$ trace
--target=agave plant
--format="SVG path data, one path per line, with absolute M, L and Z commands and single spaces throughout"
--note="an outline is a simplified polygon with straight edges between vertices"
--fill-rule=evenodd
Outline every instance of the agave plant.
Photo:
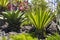
M 9 25 L 8 29 L 9 28 L 12 28 L 9 30 L 14 30 L 14 29 L 16 30 L 20 30 L 20 26 L 21 24 L 22 23 L 26 20 L 24 16 L 24 14 L 17 10 L 18 11 L 11 11 L 3 12 L 3 15 L 5 19 L 6 17 L 6 21 Z
M 40 30 L 40 34 L 41 32 L 43 36 L 44 34 L 44 29 L 48 26 L 46 25 L 50 25 L 49 24 L 53 19 L 55 17 L 55 13 L 50 12 L 49 8 L 47 11 L 47 8 L 44 12 L 42 9 L 43 8 L 36 8 L 34 9 L 33 9 L 27 12 L 27 17 L 35 27 L 39 30 Z
M 60 40 L 60 35 L 56 33 L 55 35 L 51 35 L 46 38 L 46 40 Z
M 30 34 L 26 33 L 21 33 L 23 34 L 12 35 L 10 36 L 11 40 L 38 40 L 38 38 L 32 37 Z
M 8 8 L 5 8 L 8 6 L 6 5 L 10 2 L 7 0 L 0 0 L 0 12 L 2 10 L 3 11 Z

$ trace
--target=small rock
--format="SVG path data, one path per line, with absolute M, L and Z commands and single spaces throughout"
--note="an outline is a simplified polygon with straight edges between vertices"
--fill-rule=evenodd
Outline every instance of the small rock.
M 47 27 L 46 31 L 48 32 L 46 33 L 51 33 L 52 34 L 56 32 L 57 32 L 57 25 L 53 20 L 49 27 Z

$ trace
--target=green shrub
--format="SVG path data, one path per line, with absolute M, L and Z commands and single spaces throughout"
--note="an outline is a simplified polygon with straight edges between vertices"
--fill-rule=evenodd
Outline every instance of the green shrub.
M 48 40 L 60 40 L 60 35 L 58 34 L 56 34 L 54 35 L 49 36 L 45 39 Z
M 27 18 L 27 20 L 20 25 L 22 26 L 26 26 L 31 25 L 30 20 L 29 22 Z
M 3 35 L 2 40 L 7 40 L 5 36 L 4 37 Z
M 17 10 L 18 11 L 11 11 L 3 12 L 3 16 L 8 24 L 8 27 L 7 32 L 8 30 L 11 31 L 18 31 L 19 30 L 20 32 L 20 25 L 26 20 L 24 16 L 24 13 L 21 12 Z M 5 30 L 4 29 L 4 31 L 5 31 Z
M 8 0 L 0 0 L 0 6 L 5 7 L 6 7 L 9 2 Z
M 11 40 L 37 40 L 39 39 L 32 37 L 30 34 L 24 33 L 20 34 L 14 35 L 10 35 Z
M 8 0 L 0 0 L 0 12 L 5 11 L 7 10 L 7 6 L 9 2 Z
M 19 25 L 25 21 L 24 19 L 26 18 L 22 16 L 24 15 L 24 14 L 17 10 L 18 11 L 11 11 L 3 12 L 3 15 L 5 19 L 6 17 L 6 21 L 10 24 L 8 25 L 14 26 Z
M 48 10 L 46 10 L 48 9 L 44 10 L 41 8 L 36 7 L 36 8 L 33 9 L 27 12 L 27 17 L 36 28 L 37 29 L 38 29 L 41 34 L 44 35 L 45 33 L 44 34 L 45 30 L 45 29 L 54 18 L 55 17 L 55 13 L 50 12 L 49 8 Z

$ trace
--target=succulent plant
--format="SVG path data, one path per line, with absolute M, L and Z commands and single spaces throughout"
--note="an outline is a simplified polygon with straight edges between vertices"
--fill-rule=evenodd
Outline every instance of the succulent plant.
M 8 30 L 20 30 L 20 27 L 21 23 L 22 23 L 26 20 L 24 16 L 23 18 L 24 14 L 23 13 L 17 10 L 18 11 L 11 11 L 3 12 L 3 15 L 5 19 L 6 17 L 6 21 L 9 25 Z

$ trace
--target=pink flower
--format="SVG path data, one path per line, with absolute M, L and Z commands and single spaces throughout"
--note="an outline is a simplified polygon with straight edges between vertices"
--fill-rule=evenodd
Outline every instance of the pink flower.
M 19 10 L 24 11 L 24 7 L 22 5 L 21 7 L 20 5 Z

